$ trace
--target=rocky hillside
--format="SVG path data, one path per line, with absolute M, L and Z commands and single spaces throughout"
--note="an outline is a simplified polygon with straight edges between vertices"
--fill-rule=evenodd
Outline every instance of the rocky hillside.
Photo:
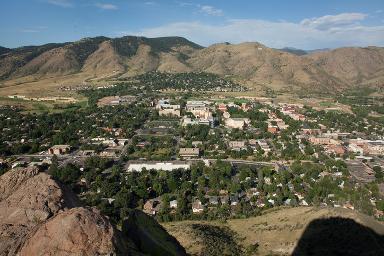
M 32 80 L 56 77 L 59 80 L 65 76 L 77 74 L 86 78 L 127 77 L 150 71 L 175 72 L 184 72 L 199 71 L 210 72 L 222 75 L 229 75 L 250 85 L 271 86 L 295 86 L 308 89 L 342 89 L 360 85 L 381 86 L 384 82 L 384 48 L 377 47 L 357 48 L 342 48 L 329 51 L 321 51 L 308 54 L 299 54 L 295 51 L 279 50 L 270 48 L 258 43 L 226 44 L 217 44 L 204 48 L 181 37 L 146 38 L 141 37 L 128 36 L 120 38 L 110 38 L 104 37 L 86 38 L 76 42 L 24 47 L 13 49 L 0 48 L 0 80 L 14 80 L 20 78 L 28 78 Z
M 39 172 L 37 168 L 20 168 L 9 171 L 0 177 L 0 255 L 113 255 L 185 255 L 185 249 L 155 221 L 140 211 L 133 211 L 124 224 L 122 231 L 117 230 L 106 217 L 94 208 L 82 207 L 73 193 L 53 180 L 48 174 Z M 145 247 L 145 245 L 150 243 L 151 247 Z M 150 226 L 144 225 L 151 222 Z

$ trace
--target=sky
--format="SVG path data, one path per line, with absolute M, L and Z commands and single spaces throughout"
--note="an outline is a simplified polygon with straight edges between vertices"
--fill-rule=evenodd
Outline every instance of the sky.
M 201 45 L 206 46 L 216 43 L 228 42 L 232 43 L 251 42 L 258 42 L 273 48 L 293 47 L 307 50 L 325 48 L 334 48 L 348 46 L 384 46 L 384 0 L 270 0 L 266 1 L 250 0 L 199 0 L 195 1 L 181 0 L 0 0 L 0 46 L 13 48 L 28 45 L 39 45 L 45 43 L 75 41 L 85 37 L 103 36 L 112 37 L 120 37 L 126 35 L 133 35 L 150 37 L 171 36 L 181 36 Z

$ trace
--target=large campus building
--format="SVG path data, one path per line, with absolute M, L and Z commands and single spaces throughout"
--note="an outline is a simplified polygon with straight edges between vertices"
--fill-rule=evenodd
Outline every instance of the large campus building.
M 172 171 L 178 169 L 190 169 L 190 164 L 186 162 L 182 161 L 159 162 L 150 162 L 152 161 L 140 162 L 133 161 L 128 164 L 127 172 L 131 172 L 135 172 L 133 171 L 141 172 L 144 168 L 148 170 L 155 170 L 159 171 L 161 170 L 168 171 Z

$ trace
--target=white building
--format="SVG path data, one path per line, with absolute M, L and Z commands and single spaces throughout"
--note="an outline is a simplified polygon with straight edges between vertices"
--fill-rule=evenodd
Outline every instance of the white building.
M 159 115 L 164 116 L 170 116 L 168 115 L 176 116 L 180 117 L 180 113 L 181 113 L 180 109 L 181 109 L 180 105 L 173 105 L 169 103 L 169 100 L 160 100 L 156 106 L 156 108 L 159 112 Z
M 199 101 L 187 101 L 186 107 L 186 111 L 189 112 L 190 112 L 197 118 L 203 119 L 207 119 L 207 120 L 212 118 L 212 114 L 209 108 L 207 107 L 208 103 L 209 102 Z
M 365 150 L 361 147 L 355 144 L 351 144 L 348 146 L 348 150 L 351 152 L 356 153 L 360 155 L 363 155 L 364 151 Z
M 190 164 L 186 162 L 180 161 L 174 161 L 170 162 L 132 162 L 128 164 L 127 172 L 131 172 L 135 172 L 133 171 L 141 172 L 144 168 L 148 170 L 155 170 L 159 171 L 161 170 L 168 171 L 172 171 L 178 169 L 190 169 Z
M 170 201 L 170 208 L 172 209 L 176 209 L 178 205 L 178 204 L 177 200 L 174 200 Z
M 247 118 L 227 118 L 229 119 L 225 119 L 225 125 L 227 128 L 240 129 L 244 129 L 244 127 L 250 123 L 250 120 Z

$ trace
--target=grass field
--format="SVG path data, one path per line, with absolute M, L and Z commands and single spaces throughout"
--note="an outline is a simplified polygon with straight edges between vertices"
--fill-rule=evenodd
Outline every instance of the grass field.
M 87 104 L 87 99 L 83 97 L 78 99 L 79 101 L 71 104 L 54 102 L 50 101 L 39 101 L 41 102 L 34 101 L 30 101 L 19 99 L 11 99 L 7 97 L 0 97 L 0 105 L 9 105 L 16 106 L 22 108 L 24 113 L 34 113 L 38 114 L 46 112 L 51 113 L 57 113 L 73 109 L 72 110 L 86 107 L 88 103 Z

